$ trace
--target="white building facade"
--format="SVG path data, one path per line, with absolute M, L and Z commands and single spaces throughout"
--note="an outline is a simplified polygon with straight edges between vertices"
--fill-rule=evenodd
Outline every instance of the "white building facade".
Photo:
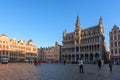
M 120 60 L 120 30 L 118 26 L 116 25 L 114 25 L 110 33 L 109 32 L 110 42 L 110 55 L 112 60 L 117 61 L 115 60 Z
M 35 59 L 36 58 L 38 54 L 38 50 L 36 46 L 34 44 L 33 46 L 33 41 L 31 39 L 26 43 L 25 44 L 24 40 L 17 41 L 16 38 L 11 39 L 7 37 L 7 35 L 6 34 L 2 34 L 0 37 L 0 58 L 5 57 L 9 58 L 9 61 L 23 61 L 27 59 Z

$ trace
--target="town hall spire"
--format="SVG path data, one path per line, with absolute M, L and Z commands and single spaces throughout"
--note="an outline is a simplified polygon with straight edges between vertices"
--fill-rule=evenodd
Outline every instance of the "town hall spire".
M 76 31 L 80 30 L 80 23 L 79 16 L 77 16 L 76 25 L 76 30 L 75 28 Z
M 104 35 L 104 30 L 103 26 L 102 17 L 100 15 L 100 18 L 98 26 L 101 34 Z

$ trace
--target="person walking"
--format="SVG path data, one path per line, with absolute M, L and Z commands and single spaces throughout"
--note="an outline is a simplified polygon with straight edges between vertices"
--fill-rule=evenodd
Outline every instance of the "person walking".
M 101 60 L 99 58 L 98 62 L 98 66 L 101 71 Z
M 109 64 L 110 71 L 112 71 L 112 61 L 110 59 L 108 64 Z
M 78 61 L 79 65 L 78 63 L 79 67 L 79 69 L 80 73 L 84 73 L 83 66 L 83 60 L 80 58 Z

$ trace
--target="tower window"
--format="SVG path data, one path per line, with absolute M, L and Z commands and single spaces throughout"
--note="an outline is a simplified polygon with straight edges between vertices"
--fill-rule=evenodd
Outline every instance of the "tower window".
M 117 40 L 117 38 L 115 34 L 114 36 L 114 40 Z

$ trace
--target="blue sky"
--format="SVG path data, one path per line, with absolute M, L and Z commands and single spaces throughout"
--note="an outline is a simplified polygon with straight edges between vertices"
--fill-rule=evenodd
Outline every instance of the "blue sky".
M 80 19 L 81 27 L 83 29 L 84 29 L 91 26 L 97 25 L 100 17 L 101 15 L 103 19 L 104 30 L 105 34 L 105 40 L 107 43 L 108 49 L 109 47 L 109 32 L 115 23 L 118 26 L 120 26 L 120 4 L 119 6 L 120 0 L 0 0 L 0 34 L 4 33 L 7 34 L 8 37 L 12 39 L 12 38 L 16 37 L 17 40 L 24 39 L 26 43 L 29 39 L 32 39 L 34 43 L 37 47 L 43 47 L 54 46 L 54 44 L 56 41 L 60 44 L 62 44 L 62 35 L 64 30 L 65 30 L 66 28 L 67 32 L 72 32 L 75 30 L 75 26 L 76 16 L 78 15 Z

